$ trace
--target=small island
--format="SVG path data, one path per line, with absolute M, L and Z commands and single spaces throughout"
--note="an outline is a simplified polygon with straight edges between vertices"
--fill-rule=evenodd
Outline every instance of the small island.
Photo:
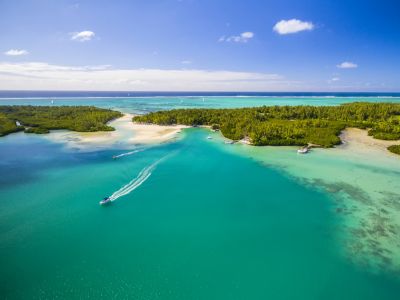
M 89 106 L 0 106 L 0 137 L 14 132 L 23 131 L 27 133 L 32 133 L 41 134 L 48 133 L 50 130 L 63 129 L 80 132 L 113 131 L 115 129 L 107 125 L 108 122 L 123 115 L 121 112 Z
M 388 140 L 400 140 L 400 104 L 392 103 L 379 103 L 355 102 L 336 106 L 270 106 L 230 109 L 180 109 L 165 111 L 153 112 L 146 115 L 133 117 L 134 122 L 168 125 L 178 124 L 192 126 L 212 126 L 219 129 L 224 136 L 232 140 L 247 139 L 252 145 L 261 146 L 267 145 L 282 146 L 294 145 L 298 146 L 315 145 L 322 147 L 332 147 L 341 143 L 339 135 L 346 128 L 351 127 L 369 130 L 368 134 L 377 139 Z M 390 146 L 389 150 L 397 154 L 400 146 Z

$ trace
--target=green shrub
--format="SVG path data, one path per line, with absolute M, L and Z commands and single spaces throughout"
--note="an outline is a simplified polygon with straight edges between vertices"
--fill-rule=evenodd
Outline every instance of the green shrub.
M 400 145 L 391 145 L 393 146 L 389 146 L 387 149 L 391 152 L 397 154 L 399 154 L 400 156 Z

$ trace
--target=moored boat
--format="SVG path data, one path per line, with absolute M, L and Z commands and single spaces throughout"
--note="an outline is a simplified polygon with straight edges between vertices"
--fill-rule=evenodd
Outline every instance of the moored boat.
M 304 147 L 302 148 L 297 150 L 297 153 L 301 154 L 305 154 L 309 152 L 309 148 L 308 147 Z

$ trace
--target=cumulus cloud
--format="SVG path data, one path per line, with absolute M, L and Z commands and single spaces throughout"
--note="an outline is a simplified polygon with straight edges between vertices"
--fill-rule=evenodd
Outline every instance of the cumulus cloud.
M 347 62 L 342 62 L 342 63 L 337 65 L 337 68 L 344 69 L 348 69 L 357 68 L 358 66 L 358 65 L 352 62 L 349 62 L 345 61 Z
M 95 33 L 92 31 L 86 30 L 84 31 L 71 33 L 71 40 L 80 41 L 80 42 L 89 41 L 95 36 Z
M 247 42 L 254 37 L 254 33 L 252 32 L 244 32 L 239 35 L 235 35 L 227 37 L 224 36 L 220 37 L 218 41 L 220 42 L 224 42 L 224 41 L 228 42 L 245 43 Z
M 0 62 L 0 89 L 51 90 L 106 90 L 110 91 L 117 90 L 176 91 L 263 91 L 288 90 L 291 83 L 279 75 L 255 72 L 242 72 L 219 70 L 220 71 L 173 69 L 115 69 L 108 65 L 94 66 L 73 66 L 55 65 L 39 62 L 16 63 Z
M 29 54 L 29 52 L 25 50 L 21 49 L 11 49 L 3 53 L 6 55 L 9 56 L 21 56 Z
M 314 24 L 311 22 L 307 22 L 296 19 L 292 19 L 288 20 L 282 20 L 276 23 L 273 28 L 274 31 L 281 35 L 291 34 L 303 31 L 310 31 L 314 29 Z

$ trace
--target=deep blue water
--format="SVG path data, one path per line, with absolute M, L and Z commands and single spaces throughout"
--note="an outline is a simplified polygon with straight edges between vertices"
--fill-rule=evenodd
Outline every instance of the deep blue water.
M 321 92 L 205 92 L 157 92 L 135 91 L 0 91 L 0 98 L 15 98 L 48 97 L 136 97 L 183 96 L 242 96 L 285 97 L 400 97 L 400 92 Z

